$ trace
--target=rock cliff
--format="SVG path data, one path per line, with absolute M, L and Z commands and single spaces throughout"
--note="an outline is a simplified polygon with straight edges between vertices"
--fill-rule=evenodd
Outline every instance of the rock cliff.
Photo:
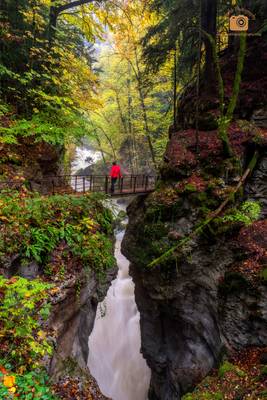
M 232 226 L 228 232 L 213 234 L 207 230 L 162 265 L 152 269 L 146 268 L 149 261 L 184 235 L 190 232 L 199 219 L 202 200 L 196 206 L 196 196 L 202 198 L 204 194 L 190 193 L 182 198 L 168 201 L 173 189 L 165 188 L 165 200 L 161 197 L 160 202 L 155 202 L 156 193 L 146 197 L 139 197 L 128 209 L 130 223 L 127 230 L 123 246 L 124 252 L 131 262 L 131 271 L 136 287 L 136 299 L 141 315 L 142 351 L 152 371 L 150 399 L 178 399 L 219 363 L 224 352 L 237 350 L 247 346 L 267 346 L 267 283 L 260 276 L 266 260 L 267 236 L 266 205 L 263 200 L 261 219 L 248 227 Z M 266 188 L 266 155 L 259 162 L 245 189 L 246 198 L 261 199 Z M 250 271 L 249 262 L 257 266 L 256 271 Z M 163 205 L 162 200 L 168 202 Z
M 241 98 L 249 98 L 249 113 L 241 120 L 236 119 L 231 125 L 229 133 L 230 140 L 236 159 L 224 161 L 222 154 L 222 147 L 213 123 L 208 128 L 201 124 L 199 154 L 195 153 L 195 133 L 190 116 L 190 89 L 181 106 L 183 117 L 180 131 L 171 134 L 161 169 L 161 179 L 155 193 L 137 198 L 128 208 L 129 223 L 123 244 L 123 252 L 131 262 L 131 271 L 136 287 L 136 300 L 141 316 L 142 351 L 152 372 L 149 400 L 178 400 L 206 376 L 225 356 L 248 347 L 254 346 L 263 348 L 267 346 L 267 291 L 266 276 L 267 242 L 266 197 L 267 193 L 266 120 L 266 92 L 260 91 L 261 96 L 255 100 L 254 89 L 249 83 L 252 79 L 248 69 L 253 59 L 248 51 L 248 66 L 243 75 L 249 77 L 242 87 Z M 179 247 L 178 243 L 198 227 L 226 200 L 237 185 L 254 156 L 254 171 L 219 215 L 183 246 Z M 209 101 L 204 110 L 214 116 L 217 101 Z M 255 85 L 266 85 L 266 78 L 258 74 Z M 164 253 L 169 254 L 152 267 L 148 265 Z M 260 206 L 261 211 L 253 217 L 248 209 Z M 239 103 L 236 118 L 241 118 L 242 107 Z M 264 50 L 260 57 L 266 57 Z

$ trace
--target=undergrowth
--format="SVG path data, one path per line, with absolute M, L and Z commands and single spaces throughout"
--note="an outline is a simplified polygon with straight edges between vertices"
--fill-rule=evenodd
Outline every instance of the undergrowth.
M 26 266 L 33 260 L 50 276 L 70 270 L 74 268 L 90 270 L 96 272 L 100 277 L 106 270 L 114 265 L 114 258 L 112 254 L 112 243 L 110 239 L 112 232 L 112 214 L 101 205 L 102 195 L 91 195 L 80 197 L 64 195 L 57 195 L 49 197 L 44 197 L 37 194 L 31 197 L 24 197 L 18 192 L 7 193 L 0 194 L 0 268 L 5 266 L 7 258 L 16 257 L 20 265 Z
M 13 399 L 17 397 L 27 400 L 35 399 L 56 400 L 44 367 L 53 353 L 53 340 L 46 321 L 50 312 L 49 298 L 59 292 L 61 288 L 53 284 L 67 279 L 66 274 L 76 276 L 77 296 L 80 290 L 80 272 L 94 273 L 98 279 L 103 279 L 107 269 L 113 267 L 115 263 L 112 238 L 113 229 L 112 224 L 113 220 L 112 213 L 103 206 L 104 197 L 96 193 L 81 197 L 64 195 L 45 197 L 38 194 L 27 195 L 23 192 L 5 192 L 0 193 L 0 273 L 8 276 L 17 272 L 16 268 L 24 268 L 25 272 L 31 263 L 37 264 L 40 278 L 31 280 L 16 276 L 5 278 L 0 274 L 0 399 Z

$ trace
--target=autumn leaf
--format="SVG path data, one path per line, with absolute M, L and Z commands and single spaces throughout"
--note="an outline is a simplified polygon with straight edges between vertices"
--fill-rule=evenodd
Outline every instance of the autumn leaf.
M 46 335 L 45 332 L 40 330 L 38 333 L 38 337 L 41 339 L 45 339 Z
M 9 375 L 5 375 L 7 376 L 4 376 L 3 382 L 4 386 L 9 387 L 7 388 L 12 388 L 15 384 L 15 376 Z
M 7 374 L 7 370 L 2 366 L 0 366 L 0 372 L 3 374 Z

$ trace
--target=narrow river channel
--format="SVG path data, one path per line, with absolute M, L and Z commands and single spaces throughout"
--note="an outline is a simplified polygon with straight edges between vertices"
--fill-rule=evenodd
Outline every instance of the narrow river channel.
M 125 231 L 122 229 L 116 231 L 115 257 L 117 261 L 118 269 L 117 278 L 113 281 L 103 302 L 98 305 L 94 327 L 89 339 L 89 351 L 88 366 L 92 375 L 94 376 L 103 394 L 113 400 L 146 400 L 150 383 L 151 373 L 140 351 L 141 347 L 140 315 L 135 302 L 135 287 L 132 279 L 129 274 L 129 261 L 125 258 L 121 252 L 121 245 Z M 72 166 L 72 174 L 80 169 L 90 165 L 87 160 L 94 162 L 99 159 L 100 154 L 87 147 L 76 148 L 76 156 Z M 117 201 L 110 200 L 110 206 L 118 212 L 121 210 L 126 211 L 126 205 L 122 204 Z M 123 224 L 128 224 L 126 219 Z
M 129 261 L 125 258 L 121 252 L 121 243 L 124 235 L 124 231 L 117 231 L 116 238 L 115 255 L 118 267 L 118 273 L 117 278 L 113 281 L 111 286 L 103 303 L 99 304 L 93 331 L 89 339 L 89 353 L 88 366 L 92 374 L 96 379 L 103 394 L 114 400 L 146 400 L 150 381 L 150 371 L 140 351 L 141 346 L 140 323 L 140 316 L 135 301 L 135 289 L 133 281 L 129 274 Z

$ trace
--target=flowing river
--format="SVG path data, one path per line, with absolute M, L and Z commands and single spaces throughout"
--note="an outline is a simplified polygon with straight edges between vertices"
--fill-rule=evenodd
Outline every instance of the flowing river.
M 121 252 L 121 245 L 125 230 L 116 231 L 115 257 L 116 257 L 118 268 L 118 273 L 117 278 L 113 281 L 103 302 L 98 305 L 94 326 L 93 330 L 89 338 L 89 351 L 88 366 L 92 375 L 94 376 L 103 394 L 113 400 L 146 400 L 150 383 L 151 373 L 140 351 L 141 347 L 140 315 L 135 302 L 135 289 L 133 281 L 129 274 L 129 261 L 125 258 Z M 87 160 L 91 157 L 91 163 L 99 159 L 99 154 L 88 148 L 84 147 L 76 149 L 76 157 L 72 165 L 72 170 L 74 174 L 79 168 L 84 168 L 91 164 Z M 117 210 L 125 210 L 126 207 L 116 203 Z
M 97 313 L 94 328 L 89 339 L 89 351 L 88 366 L 92 374 L 96 379 L 103 394 L 108 397 L 114 400 L 146 400 L 151 376 L 150 371 L 141 353 L 140 316 L 135 301 L 134 284 L 132 279 L 129 274 L 129 261 L 125 258 L 121 252 L 121 244 L 124 234 L 124 230 L 116 233 L 115 255 L 119 269 L 117 277 L 113 282 L 103 303 L 98 305 Z

